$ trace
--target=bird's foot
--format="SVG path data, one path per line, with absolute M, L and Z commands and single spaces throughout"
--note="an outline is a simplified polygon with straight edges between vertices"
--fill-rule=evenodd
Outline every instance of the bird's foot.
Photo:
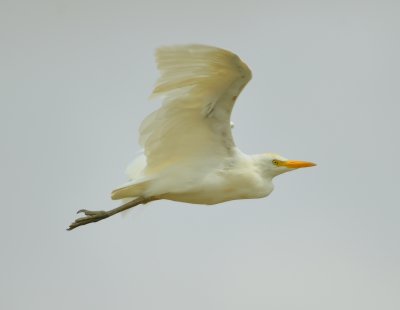
M 71 224 L 67 230 L 71 230 L 80 226 L 99 221 L 104 219 L 110 216 L 109 212 L 107 211 L 93 211 L 82 209 L 77 212 L 78 214 L 83 212 L 86 216 L 78 218 Z

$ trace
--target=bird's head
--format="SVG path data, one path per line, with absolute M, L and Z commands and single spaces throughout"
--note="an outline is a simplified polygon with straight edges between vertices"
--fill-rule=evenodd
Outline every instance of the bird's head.
M 303 161 L 295 160 L 289 160 L 277 154 L 271 153 L 263 154 L 263 171 L 270 176 L 274 177 L 280 174 L 300 168 L 312 167 L 316 165 L 315 163 Z

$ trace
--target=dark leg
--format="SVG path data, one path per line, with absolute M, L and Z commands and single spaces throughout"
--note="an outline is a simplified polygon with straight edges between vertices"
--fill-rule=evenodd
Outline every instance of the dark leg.
M 114 209 L 107 211 L 93 211 L 82 209 L 76 213 L 84 213 L 86 216 L 77 219 L 71 224 L 67 230 L 72 230 L 80 226 L 99 221 L 107 218 L 118 213 L 126 210 L 136 206 L 140 204 L 144 204 L 154 200 L 159 199 L 154 197 L 142 198 L 138 198 L 133 200 Z

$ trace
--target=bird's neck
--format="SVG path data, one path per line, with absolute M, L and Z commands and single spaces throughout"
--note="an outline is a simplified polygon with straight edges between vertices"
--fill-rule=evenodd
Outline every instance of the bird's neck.
M 258 172 L 260 176 L 261 176 L 267 181 L 272 181 L 272 180 L 274 176 L 271 170 L 270 169 L 269 161 L 271 161 L 263 154 L 257 154 L 252 156 L 254 165 Z

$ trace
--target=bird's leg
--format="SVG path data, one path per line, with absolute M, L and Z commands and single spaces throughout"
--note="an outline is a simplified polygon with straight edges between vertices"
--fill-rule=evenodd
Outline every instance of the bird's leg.
M 123 211 L 136 206 L 140 204 L 144 204 L 154 200 L 159 199 L 155 197 L 142 198 L 144 197 L 140 197 L 129 202 L 111 210 L 107 211 L 93 211 L 82 209 L 76 213 L 84 213 L 86 216 L 77 219 L 71 224 L 67 230 L 72 230 L 80 226 L 99 221 L 109 217 Z

